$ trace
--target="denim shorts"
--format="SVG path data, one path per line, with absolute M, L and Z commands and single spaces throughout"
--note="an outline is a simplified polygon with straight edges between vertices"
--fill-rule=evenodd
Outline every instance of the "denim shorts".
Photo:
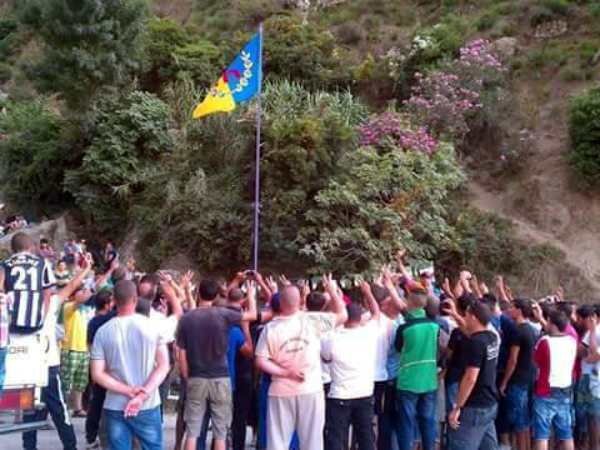
M 507 417 L 510 424 L 511 431 L 518 433 L 527 430 L 531 425 L 531 417 L 529 395 L 529 387 L 515 384 L 513 384 L 508 386 L 506 393 L 506 407 Z
M 533 436 L 535 440 L 549 440 L 554 426 L 556 439 L 561 441 L 573 439 L 572 428 L 571 399 L 571 393 L 569 389 L 561 390 L 553 389 L 549 397 L 540 397 L 536 396 L 534 399 L 534 409 Z

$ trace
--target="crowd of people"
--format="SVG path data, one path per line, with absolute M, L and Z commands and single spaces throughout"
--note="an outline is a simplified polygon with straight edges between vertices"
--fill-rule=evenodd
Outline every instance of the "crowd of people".
M 430 269 L 414 277 L 405 265 L 404 249 L 372 280 L 337 281 L 328 273 L 318 281 L 265 277 L 256 271 L 240 271 L 228 282 L 209 277 L 197 280 L 191 271 L 176 277 L 164 272 L 140 273 L 134 261 L 122 262 L 119 253 L 109 241 L 95 259 L 87 250 L 85 241 L 71 240 L 57 253 L 45 239 L 37 245 L 22 231 L 12 237 L 13 256 L 2 265 L 0 283 L 5 293 L 0 296 L 0 380 L 10 333 L 47 333 L 52 344 L 49 350 L 49 381 L 41 396 L 47 409 L 26 414 L 24 421 L 35 421 L 50 413 L 65 450 L 78 448 L 70 416 L 85 418 L 87 448 L 130 449 L 135 441 L 145 450 L 163 449 L 163 409 L 169 392 L 179 392 L 175 449 L 245 449 L 248 429 L 252 429 L 256 448 L 272 450 L 335 450 L 490 449 L 545 450 L 552 446 L 599 448 L 600 394 L 599 307 L 566 300 L 562 289 L 538 302 L 515 295 L 500 276 L 491 289 L 468 271 L 461 272 L 458 281 L 437 283 Z M 35 431 L 22 435 L 25 450 L 37 449 Z

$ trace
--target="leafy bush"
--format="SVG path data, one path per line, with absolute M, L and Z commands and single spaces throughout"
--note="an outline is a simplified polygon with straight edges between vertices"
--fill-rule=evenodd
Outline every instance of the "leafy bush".
M 6 115 L 0 115 L 0 129 L 5 138 L 0 143 L 2 179 L 2 190 L 7 199 L 14 201 L 31 211 L 47 208 L 46 212 L 66 199 L 62 189 L 63 172 L 69 167 L 69 151 L 61 140 L 61 130 L 62 122 L 59 116 L 49 111 L 41 101 L 8 104 Z
M 596 86 L 573 98 L 570 105 L 569 114 L 569 129 L 571 144 L 569 159 L 575 175 L 582 186 L 589 187 L 600 187 L 600 118 L 598 114 L 600 110 L 600 87 Z
M 457 188 L 464 178 L 452 146 L 445 144 L 431 156 L 419 151 L 395 149 L 382 153 L 371 147 L 362 147 L 344 155 L 340 161 L 340 171 L 316 197 L 316 205 L 306 214 L 311 225 L 301 231 L 300 238 L 304 246 L 303 252 L 312 259 L 317 268 L 346 274 L 373 273 L 402 246 L 407 247 L 417 260 L 430 260 L 438 247 L 449 244 L 453 231 L 445 219 L 447 197 L 451 191 Z
M 497 16 L 486 10 L 477 20 L 475 24 L 477 31 L 483 31 L 491 29 L 495 25 L 497 21 Z
M 86 148 L 80 168 L 67 171 L 65 178 L 65 187 L 73 196 L 76 202 L 88 219 L 101 230 L 114 229 L 126 225 L 126 218 L 132 195 L 142 188 L 136 182 L 136 174 L 144 165 L 152 162 L 162 153 L 169 153 L 175 145 L 169 131 L 172 124 L 172 116 L 169 106 L 152 94 L 134 91 L 119 98 L 112 97 L 102 98 L 91 122 L 92 128 L 89 133 L 91 145 Z
M 138 68 L 140 46 L 139 42 L 146 5 L 145 0 L 79 0 L 75 2 L 66 2 L 62 0 L 33 0 L 40 15 L 39 21 L 33 22 L 44 45 L 42 54 L 44 58 L 40 63 L 32 65 L 28 71 L 40 90 L 47 92 L 58 92 L 71 108 L 83 110 L 88 108 L 92 100 L 101 87 L 119 85 L 134 71 Z
M 351 68 L 342 49 L 338 45 L 332 33 L 312 23 L 303 25 L 300 20 L 292 17 L 278 16 L 268 19 L 265 23 L 264 59 L 265 63 L 264 72 L 267 77 L 302 82 L 309 86 L 317 88 L 332 88 L 349 85 L 351 79 Z
M 12 70 L 10 65 L 5 63 L 0 62 L 0 83 L 3 83 L 9 81 L 12 77 Z
M 568 0 L 540 0 L 540 4 L 544 7 L 548 9 L 551 13 L 559 15 L 564 15 L 568 14 L 570 7 Z
M 160 85 L 166 81 L 173 79 L 178 70 L 176 61 L 173 56 L 176 49 L 187 44 L 191 41 L 191 37 L 183 27 L 179 21 L 166 19 L 159 19 L 153 18 L 145 22 L 142 40 L 141 71 L 142 69 L 142 86 L 147 89 L 157 91 Z
M 584 75 L 581 70 L 582 69 L 570 67 L 565 67 L 560 73 L 562 79 L 567 82 L 580 81 L 584 79 Z
M 599 49 L 599 42 L 590 40 L 585 40 L 580 43 L 579 48 L 580 62 L 582 66 L 586 66 L 586 65 L 590 64 Z

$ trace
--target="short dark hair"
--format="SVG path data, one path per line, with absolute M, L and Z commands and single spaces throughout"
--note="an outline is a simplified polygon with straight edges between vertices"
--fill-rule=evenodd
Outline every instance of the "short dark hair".
M 490 293 L 487 293 L 482 295 L 481 301 L 483 302 L 491 308 L 495 308 L 498 304 L 498 300 L 496 296 Z
M 203 279 L 200 284 L 199 289 L 199 295 L 201 300 L 208 301 L 214 301 L 220 293 L 220 285 L 216 279 L 211 277 Z
M 348 317 L 348 321 L 353 322 L 360 322 L 362 316 L 362 312 L 361 308 L 359 304 L 354 302 L 349 304 L 346 308 L 347 308 Z
M 152 301 L 146 298 L 140 298 L 136 306 L 136 311 L 137 313 L 145 316 L 149 316 L 150 315 L 150 311 L 152 307 Z
M 114 288 L 114 295 L 115 301 L 118 306 L 124 306 L 130 304 L 136 300 L 137 293 L 137 289 L 135 285 L 132 281 L 126 280 L 122 280 L 117 282 Z
M 154 286 L 158 286 L 160 283 L 160 277 L 155 273 L 147 273 L 141 277 L 139 284 L 151 284 Z
M 40 244 L 49 244 L 49 243 L 48 239 L 44 238 L 41 238 L 40 240 Z
M 527 299 L 518 298 L 513 301 L 513 305 L 516 309 L 520 310 L 523 316 L 523 317 L 527 319 L 532 318 L 532 306 L 531 301 Z
M 326 297 L 320 292 L 316 291 L 312 291 L 308 296 L 306 302 L 306 306 L 308 311 L 314 312 L 318 312 L 322 311 L 326 303 Z
M 482 325 L 486 326 L 490 323 L 492 315 L 491 309 L 484 303 L 479 301 L 477 301 L 471 305 L 468 311 L 468 313 L 472 314 Z
M 112 300 L 112 293 L 109 291 L 103 291 L 97 294 L 96 293 L 94 300 L 94 304 L 97 310 L 101 310 L 105 308 Z
M 460 296 L 457 301 L 457 305 L 458 312 L 464 315 L 473 304 L 477 302 L 477 300 L 473 294 L 469 293 L 465 293 Z
M 572 304 L 568 303 L 568 302 L 563 301 L 556 304 L 555 307 L 556 310 L 562 312 L 567 318 L 571 318 L 574 309 Z
M 228 293 L 228 301 L 232 303 L 236 303 L 242 301 L 244 295 L 240 288 L 232 288 Z
M 31 237 L 26 233 L 22 232 L 18 232 L 12 237 L 11 242 L 11 248 L 14 253 L 22 252 L 27 250 L 33 246 L 33 241 Z
M 568 316 L 563 312 L 557 309 L 550 312 L 548 319 L 550 323 L 556 326 L 561 333 L 565 331 L 569 322 Z
M 595 309 L 593 305 L 581 305 L 577 310 L 577 315 L 583 319 L 586 319 L 594 315 L 595 315 Z

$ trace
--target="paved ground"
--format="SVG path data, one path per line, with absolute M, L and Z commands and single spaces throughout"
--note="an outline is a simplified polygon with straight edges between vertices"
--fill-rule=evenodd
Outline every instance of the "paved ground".
M 55 430 L 48 431 L 42 431 L 38 432 L 38 450 L 63 450 Z M 164 436 L 165 442 L 163 448 L 169 450 L 173 449 L 175 433 L 175 415 L 171 414 L 166 417 L 164 428 Z M 21 450 L 21 434 L 12 434 L 5 436 L 0 436 L 0 450 Z M 85 450 L 84 419 L 73 419 L 76 430 L 79 450 Z

